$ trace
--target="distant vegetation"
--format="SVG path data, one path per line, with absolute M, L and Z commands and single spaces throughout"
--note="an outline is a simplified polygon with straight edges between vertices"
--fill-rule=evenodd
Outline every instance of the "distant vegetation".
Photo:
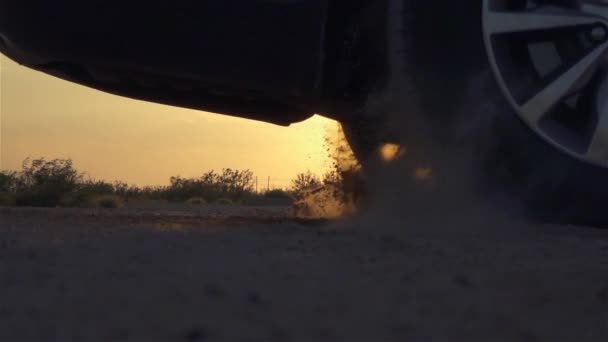
M 332 182 L 339 181 L 339 175 L 330 173 L 322 180 L 309 172 L 298 175 L 293 181 L 290 189 L 275 189 L 259 193 L 255 193 L 255 175 L 249 170 L 224 169 L 220 172 L 209 171 L 196 178 L 171 177 L 169 186 L 149 186 L 139 187 L 118 181 L 113 183 L 87 179 L 84 173 L 77 170 L 70 159 L 56 159 L 52 160 L 27 158 L 22 164 L 21 171 L 0 171 L 0 206 L 70 207 L 89 207 L 118 208 L 131 204 L 159 201 L 171 203 L 186 203 L 190 205 L 218 204 L 225 205 L 240 204 L 289 203 L 301 196 L 304 191 Z
M 334 131 L 328 131 L 325 143 L 329 157 L 333 160 L 332 170 L 321 177 L 308 171 L 296 175 L 287 189 L 267 189 L 261 192 L 255 191 L 256 178 L 250 170 L 222 169 L 221 173 L 213 170 L 203 173 L 198 177 L 189 178 L 174 176 L 169 179 L 169 186 L 145 186 L 141 187 L 118 181 L 112 182 L 93 180 L 75 168 L 71 159 L 24 159 L 21 170 L 14 171 L 0 170 L 0 206 L 71 207 L 89 207 L 108 208 L 139 207 L 153 208 L 167 204 L 181 204 L 189 206 L 218 205 L 293 205 L 296 215 L 334 217 L 353 211 L 365 197 L 365 180 L 359 164 L 345 138 L 342 128 L 338 125 Z
M 192 206 L 212 204 L 225 205 L 293 203 L 297 206 L 303 203 L 307 206 L 313 205 L 321 193 L 325 193 L 324 203 L 328 195 L 339 203 L 348 204 L 357 201 L 362 186 L 360 167 L 345 139 L 340 126 L 333 132 L 328 132 L 326 139 L 327 152 L 333 161 L 332 171 L 320 177 L 309 171 L 296 175 L 288 189 L 268 189 L 259 193 L 255 191 L 255 176 L 250 170 L 222 169 L 220 173 L 213 170 L 202 173 L 200 177 L 187 178 L 179 176 L 170 177 L 168 186 L 135 186 L 121 181 L 109 182 L 90 179 L 75 167 L 71 159 L 25 159 L 20 170 L 0 170 L 0 206 L 71 207 L 91 207 L 114 208 L 160 202 L 165 203 L 181 203 Z

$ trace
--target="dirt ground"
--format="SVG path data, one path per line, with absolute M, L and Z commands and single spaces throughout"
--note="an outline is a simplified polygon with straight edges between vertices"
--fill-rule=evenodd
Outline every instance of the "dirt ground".
M 289 208 L 212 207 L 204 210 L 187 212 L 132 210 L 20 209 L 0 208 L 0 341 L 57 340 L 209 341 L 230 339 L 319 341 L 323 340 L 374 341 L 436 340 L 608 341 L 608 231 L 577 227 L 532 225 L 521 222 L 498 226 L 488 222 L 455 227 L 448 221 L 433 226 L 404 222 L 402 231 L 386 231 L 363 221 L 344 222 L 300 221 L 290 218 Z

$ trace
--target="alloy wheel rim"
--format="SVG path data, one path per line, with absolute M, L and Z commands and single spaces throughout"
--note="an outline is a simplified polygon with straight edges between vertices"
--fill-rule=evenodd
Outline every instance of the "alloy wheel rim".
M 563 152 L 586 163 L 608 168 L 608 1 L 596 0 L 483 0 L 483 30 L 486 48 L 490 63 L 503 94 L 520 118 L 540 137 Z

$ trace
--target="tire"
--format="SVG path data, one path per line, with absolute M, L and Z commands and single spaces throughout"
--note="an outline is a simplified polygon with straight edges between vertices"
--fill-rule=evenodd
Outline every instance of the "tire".
M 407 115 L 406 123 L 401 125 L 402 143 L 407 146 L 419 146 L 426 143 L 441 146 L 424 151 L 443 151 L 437 156 L 442 157 L 447 149 L 469 146 L 473 157 L 473 178 L 478 179 L 479 190 L 491 200 L 504 200 L 500 204 L 510 208 L 521 208 L 528 216 L 547 222 L 602 226 L 608 224 L 608 215 L 603 207 L 608 201 L 608 169 L 576 159 L 553 146 L 531 129 L 520 119 L 500 88 L 493 72 L 485 46 L 482 25 L 482 0 L 463 1 L 443 0 L 432 1 L 416 0 L 389 0 L 389 25 L 391 68 L 393 77 L 392 88 L 404 97 L 399 101 L 400 111 Z M 350 139 L 359 151 L 371 151 L 370 142 L 353 134 Z

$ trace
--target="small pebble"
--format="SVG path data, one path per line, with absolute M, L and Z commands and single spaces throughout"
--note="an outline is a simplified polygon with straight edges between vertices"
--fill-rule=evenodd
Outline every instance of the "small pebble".
M 225 291 L 218 286 L 214 284 L 206 284 L 204 288 L 204 294 L 210 297 L 219 297 L 224 295 Z
M 198 328 L 196 328 L 187 332 L 184 336 L 184 340 L 189 341 L 202 341 L 206 340 L 207 336 L 206 332 L 202 329 Z
M 249 303 L 252 304 L 256 305 L 260 303 L 260 296 L 257 294 L 253 292 L 250 292 L 247 297 Z
M 458 275 L 453 278 L 454 282 L 464 288 L 471 288 L 472 286 L 471 278 L 465 275 Z
M 608 287 L 603 287 L 596 293 L 597 298 L 603 302 L 608 302 Z

